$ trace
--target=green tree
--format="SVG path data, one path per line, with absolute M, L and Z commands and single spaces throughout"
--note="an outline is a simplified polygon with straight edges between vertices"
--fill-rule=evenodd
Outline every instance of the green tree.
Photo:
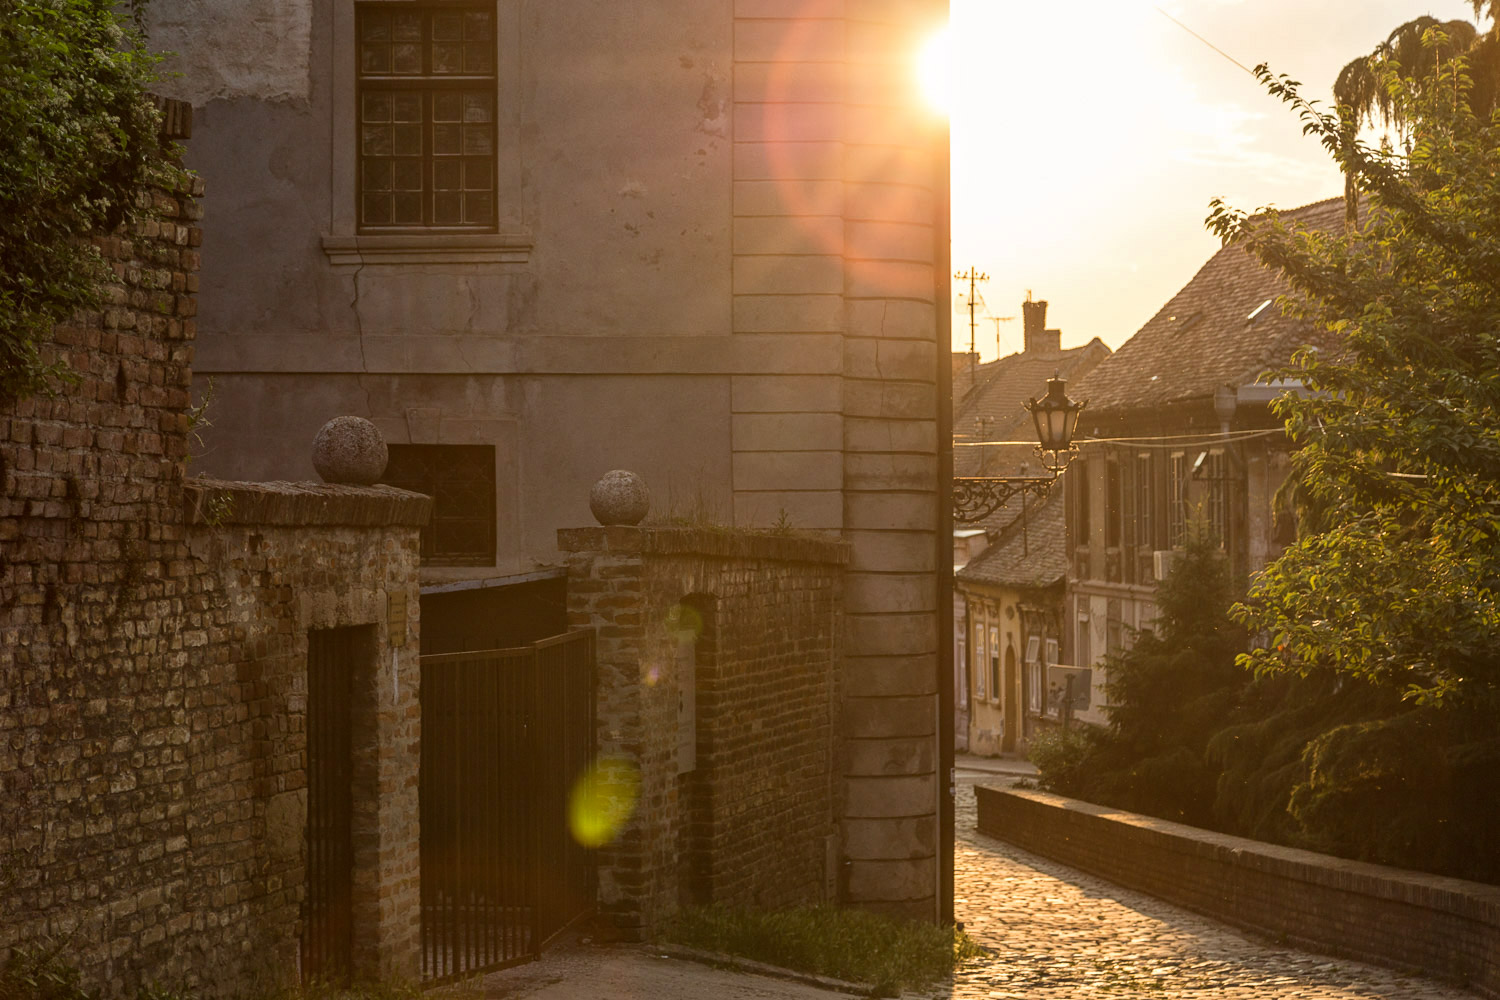
M 1138 631 L 1130 649 L 1106 659 L 1109 726 L 1104 730 L 1043 738 L 1032 754 L 1043 787 L 1114 806 L 1201 826 L 1215 825 L 1213 810 L 1219 769 L 1207 759 L 1207 744 L 1232 715 L 1249 677 L 1236 666 L 1235 655 L 1245 648 L 1245 633 L 1227 616 L 1235 596 L 1227 560 L 1206 534 L 1194 533 L 1156 596 L 1159 615 L 1151 628 Z
M 1398 102 L 1387 80 L 1392 73 L 1414 87 L 1441 86 L 1444 79 L 1456 79 L 1442 70 L 1461 56 L 1470 69 L 1469 104 L 1480 117 L 1488 117 L 1500 95 L 1500 24 L 1493 24 L 1487 32 L 1463 20 L 1441 21 L 1427 14 L 1398 25 L 1370 54 L 1352 60 L 1342 68 L 1333 85 L 1333 96 L 1346 127 L 1352 131 L 1377 121 L 1404 131 L 1408 107 Z M 1353 175 L 1346 175 L 1345 196 L 1352 226 L 1357 212 L 1357 190 Z M 1470 0 L 1476 15 L 1493 17 L 1500 8 L 1500 0 Z
M 39 349 L 53 325 L 77 310 L 95 305 L 110 274 L 87 241 L 88 234 L 113 229 L 131 215 L 136 189 L 160 154 L 156 112 L 146 93 L 156 66 L 134 27 L 116 11 L 112 0 L 0 0 L 0 239 L 0 398 L 34 393 L 64 371 L 61 363 L 45 364 Z
M 1368 200 L 1363 218 L 1346 233 L 1313 233 L 1282 223 L 1273 211 L 1248 215 L 1215 202 L 1209 226 L 1282 272 L 1291 287 L 1282 307 L 1342 336 L 1342 352 L 1302 352 L 1280 376 L 1301 380 L 1309 393 L 1276 404 L 1294 443 L 1293 484 L 1302 504 L 1299 538 L 1257 580 L 1234 616 L 1263 642 L 1239 661 L 1260 676 L 1267 703 L 1216 737 L 1211 750 L 1223 769 L 1219 814 L 1234 826 L 1349 856 L 1491 880 L 1500 879 L 1500 571 L 1500 116 L 1475 112 L 1466 57 L 1430 59 L 1431 73 L 1420 80 L 1377 66 L 1377 78 L 1406 134 L 1403 150 L 1374 149 L 1358 140 L 1347 114 L 1329 113 L 1302 98 L 1295 82 L 1257 70 L 1270 92 L 1290 105 Z M 1439 53 L 1452 39 L 1429 27 L 1423 44 Z
M 1349 133 L 1341 119 L 1302 99 L 1294 82 L 1257 70 L 1270 91 L 1297 109 L 1307 132 L 1319 138 L 1372 201 L 1362 224 L 1347 234 L 1310 233 L 1281 223 L 1273 210 L 1252 216 L 1215 202 L 1208 224 L 1227 242 L 1238 242 L 1286 277 L 1291 288 L 1283 307 L 1340 335 L 1347 349 L 1335 356 L 1304 350 L 1280 376 L 1301 380 L 1309 394 L 1283 397 L 1276 405 L 1295 444 L 1293 475 L 1304 504 L 1302 536 L 1260 578 L 1237 617 L 1271 640 L 1242 660 L 1258 672 L 1335 670 L 1433 704 L 1452 698 L 1492 699 L 1500 682 L 1500 323 L 1500 124 L 1471 110 L 1462 58 L 1440 71 L 1452 87 L 1418 87 L 1388 71 L 1382 77 L 1411 133 L 1411 152 L 1372 149 Z

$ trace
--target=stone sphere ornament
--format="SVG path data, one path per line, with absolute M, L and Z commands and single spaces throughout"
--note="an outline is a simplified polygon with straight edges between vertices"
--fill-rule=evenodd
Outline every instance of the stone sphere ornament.
M 313 443 L 312 459 L 315 469 L 326 483 L 369 485 L 376 483 L 384 473 L 388 460 L 388 449 L 378 428 L 369 420 L 356 416 L 341 416 L 330 419 L 318 432 Z
M 640 523 L 649 511 L 650 497 L 648 489 L 640 476 L 630 471 L 617 469 L 608 472 L 595 483 L 590 492 L 589 501 L 592 513 L 601 525 L 635 525 Z

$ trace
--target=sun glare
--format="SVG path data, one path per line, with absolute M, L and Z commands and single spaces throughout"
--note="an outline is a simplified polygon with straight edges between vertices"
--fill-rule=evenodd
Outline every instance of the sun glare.
M 918 75 L 923 95 L 929 104 L 944 115 L 952 113 L 955 88 L 954 50 L 952 33 L 950 27 L 944 27 L 936 32 L 925 42 L 920 51 L 918 61 Z

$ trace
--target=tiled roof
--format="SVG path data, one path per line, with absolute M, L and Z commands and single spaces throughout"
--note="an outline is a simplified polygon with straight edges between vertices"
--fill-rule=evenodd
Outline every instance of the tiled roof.
M 1061 582 L 1066 571 L 1064 504 L 1060 488 L 1041 504 L 1029 504 L 1024 518 L 1017 516 L 996 541 L 955 574 L 960 582 L 1023 588 L 1044 588 Z
M 1289 361 L 1296 349 L 1307 344 L 1329 345 L 1332 338 L 1305 321 L 1284 317 L 1275 303 L 1260 307 L 1288 290 L 1284 280 L 1237 245 L 1220 249 L 1199 271 L 1144 327 L 1068 391 L 1074 399 L 1087 399 L 1089 413 L 1126 412 L 1213 396 L 1215 389 L 1226 384 L 1238 386 L 1254 382 L 1261 373 Z M 1281 218 L 1317 230 L 1334 231 L 1343 224 L 1344 199 L 1334 198 L 1279 213 Z

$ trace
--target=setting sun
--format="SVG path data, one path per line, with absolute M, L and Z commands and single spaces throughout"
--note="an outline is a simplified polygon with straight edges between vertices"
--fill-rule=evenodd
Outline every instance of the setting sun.
M 954 48 L 951 28 L 946 26 L 936 32 L 923 44 L 918 57 L 918 76 L 923 95 L 929 105 L 945 115 L 952 114 L 955 91 Z

